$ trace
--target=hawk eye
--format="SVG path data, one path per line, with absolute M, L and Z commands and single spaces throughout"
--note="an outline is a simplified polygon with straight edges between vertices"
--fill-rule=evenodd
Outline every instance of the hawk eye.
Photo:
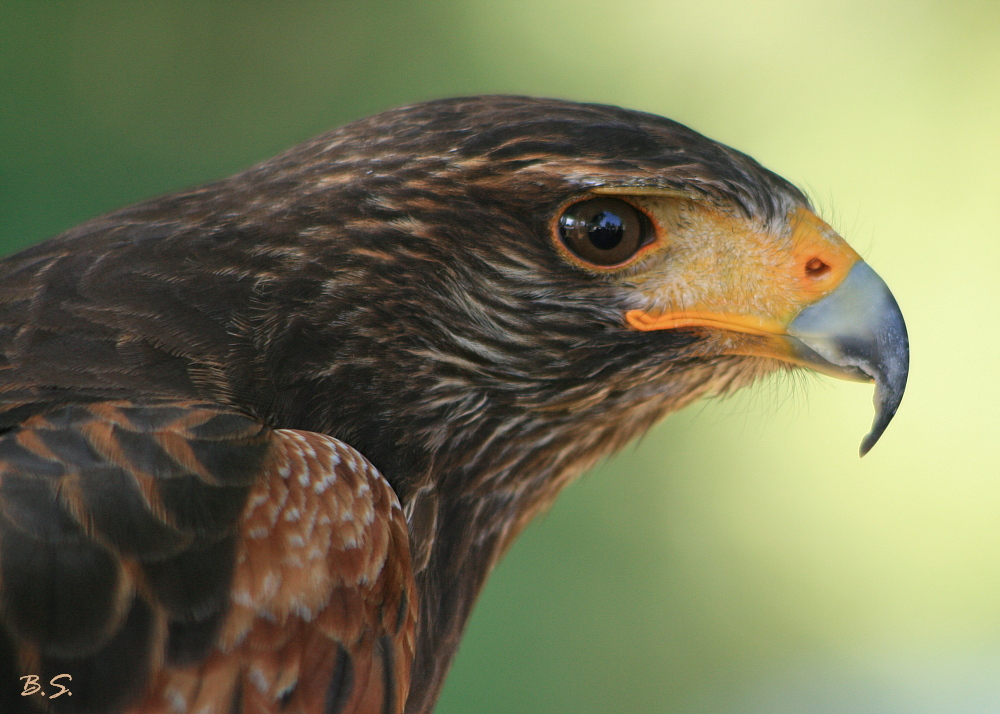
M 558 229 L 560 240 L 575 255 L 582 260 L 598 266 L 612 266 L 628 261 L 641 247 L 653 241 L 653 229 L 648 218 L 627 202 L 614 198 L 598 198 L 581 201 L 568 207 L 559 218 Z

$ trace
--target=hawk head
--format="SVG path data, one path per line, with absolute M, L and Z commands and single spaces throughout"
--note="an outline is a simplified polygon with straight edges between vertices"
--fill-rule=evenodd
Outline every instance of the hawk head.
M 502 452 L 545 453 L 552 464 L 573 460 L 568 452 L 595 457 L 631 438 L 662 415 L 706 393 L 727 392 L 774 370 L 804 366 L 840 377 L 876 382 L 876 417 L 862 454 L 878 440 L 901 400 L 907 373 L 907 337 L 900 312 L 884 283 L 833 229 L 818 218 L 800 191 L 750 158 L 668 119 L 618 108 L 521 97 L 482 97 L 437 101 L 392 111 L 338 129 L 221 184 L 148 205 L 144 210 L 161 217 L 164 212 L 234 242 L 240 266 L 213 266 L 214 273 L 249 272 L 248 255 L 257 263 L 255 309 L 238 328 L 264 360 L 265 379 L 252 400 L 291 418 L 359 443 L 391 472 L 398 462 L 401 491 L 424 477 L 414 472 L 453 461 L 458 471 L 518 480 L 524 475 Z

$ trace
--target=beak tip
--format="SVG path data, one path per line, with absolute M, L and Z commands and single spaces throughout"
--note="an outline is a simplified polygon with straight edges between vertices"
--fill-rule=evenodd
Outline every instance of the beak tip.
M 884 381 L 884 376 L 876 380 L 876 390 L 874 400 L 876 413 L 870 432 L 863 438 L 859 451 L 860 457 L 864 457 L 874 446 L 879 440 L 894 417 L 901 402 L 905 389 L 908 373 L 904 360 L 904 369 L 895 371 L 888 383 Z M 904 356 L 905 361 L 908 357 L 908 348 L 900 351 Z
M 870 432 L 862 440 L 859 450 L 859 457 L 864 457 L 875 445 L 881 437 L 892 418 L 893 414 L 886 416 L 878 414 Z
M 877 442 L 881 436 L 881 433 L 876 433 L 872 431 L 864 437 L 859 448 L 859 458 L 862 458 L 867 455 Z

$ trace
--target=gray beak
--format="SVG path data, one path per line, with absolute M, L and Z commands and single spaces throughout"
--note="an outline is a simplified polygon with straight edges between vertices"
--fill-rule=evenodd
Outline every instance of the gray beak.
M 857 262 L 843 281 L 831 294 L 805 309 L 792 321 L 787 330 L 794 350 L 802 362 L 815 369 L 835 377 L 875 383 L 874 403 L 876 414 L 870 431 L 861 442 L 860 455 L 864 456 L 876 443 L 894 416 L 903 396 L 908 376 L 909 350 L 907 333 L 902 314 L 893 296 L 884 282 L 865 262 Z

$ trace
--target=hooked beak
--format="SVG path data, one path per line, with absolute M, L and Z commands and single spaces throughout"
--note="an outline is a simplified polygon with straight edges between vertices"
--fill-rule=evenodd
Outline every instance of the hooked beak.
M 903 396 L 908 376 L 909 349 L 907 332 L 901 311 L 884 281 L 864 261 L 859 261 L 851 269 L 844 281 L 831 293 L 816 303 L 802 310 L 787 327 L 788 341 L 799 362 L 834 376 L 861 381 L 874 381 L 876 386 L 874 400 L 876 414 L 870 431 L 862 441 L 859 455 L 864 456 L 876 443 L 894 416 Z
M 875 419 L 859 450 L 862 457 L 875 445 L 892 419 L 902 399 L 908 375 L 909 350 L 907 332 L 901 311 L 885 283 L 837 233 L 812 213 L 802 208 L 794 218 L 792 248 L 777 268 L 772 262 L 756 265 L 745 259 L 725 284 L 701 271 L 692 271 L 695 288 L 703 287 L 704 300 L 688 309 L 673 310 L 654 307 L 644 310 L 629 310 L 624 317 L 637 330 L 706 329 L 725 337 L 722 353 L 772 357 L 804 366 L 838 378 L 875 383 Z M 729 232 L 727 236 L 746 235 L 739 230 Z M 755 288 L 748 292 L 743 285 L 754 284 Z

